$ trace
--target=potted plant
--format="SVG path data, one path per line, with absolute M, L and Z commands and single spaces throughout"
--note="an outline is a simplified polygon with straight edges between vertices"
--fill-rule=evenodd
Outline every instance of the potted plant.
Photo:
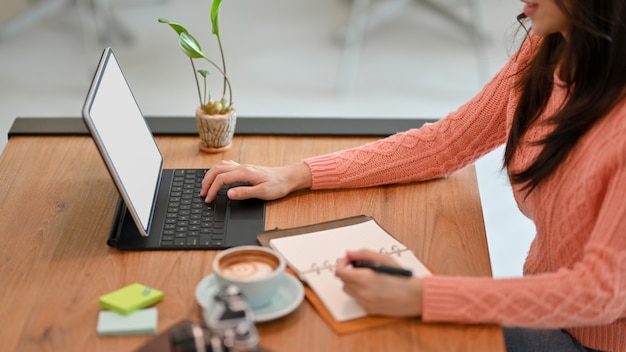
M 197 40 L 181 25 L 162 18 L 157 19 L 161 23 L 167 24 L 178 33 L 178 43 L 182 51 L 190 60 L 198 92 L 199 106 L 195 112 L 198 131 L 201 140 L 200 149 L 205 152 L 214 153 L 221 152 L 228 149 L 231 145 L 236 123 L 236 111 L 233 105 L 231 85 L 226 72 L 225 58 L 219 28 L 219 11 L 222 0 L 213 0 L 210 14 L 212 29 L 212 33 L 216 36 L 221 58 L 221 67 L 203 53 L 201 46 Z M 222 97 L 214 101 L 207 87 L 208 70 L 197 69 L 194 60 L 204 60 L 221 74 L 223 82 Z

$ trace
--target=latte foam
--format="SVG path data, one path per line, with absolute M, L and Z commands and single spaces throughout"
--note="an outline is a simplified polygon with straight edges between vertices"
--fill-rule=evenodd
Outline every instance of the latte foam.
M 245 280 L 249 280 L 256 279 L 268 276 L 272 274 L 275 268 L 266 262 L 260 261 L 243 261 L 241 262 L 233 263 L 221 269 L 223 275 L 234 279 Z

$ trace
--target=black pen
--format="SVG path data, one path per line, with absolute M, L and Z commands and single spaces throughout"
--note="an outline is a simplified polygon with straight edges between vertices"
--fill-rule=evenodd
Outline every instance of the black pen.
M 352 266 L 358 268 L 368 268 L 380 273 L 385 273 L 385 274 L 401 276 L 408 277 L 412 277 L 413 273 L 409 270 L 401 268 L 378 263 L 374 263 L 362 260 L 355 260 L 350 262 Z

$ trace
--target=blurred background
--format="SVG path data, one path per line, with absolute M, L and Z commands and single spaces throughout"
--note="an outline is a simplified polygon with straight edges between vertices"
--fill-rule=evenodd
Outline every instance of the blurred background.
M 519 43 L 515 18 L 523 4 L 514 0 L 338 0 L 223 0 L 221 12 L 221 33 L 238 116 L 255 117 L 294 117 L 442 118 L 475 95 L 515 51 Z M 160 16 L 183 25 L 200 41 L 209 56 L 218 60 L 216 42 L 210 31 L 210 0 L 11 0 L 0 3 L 0 151 L 6 144 L 8 131 L 15 117 L 78 117 L 103 47 L 112 46 L 145 116 L 192 116 L 198 101 L 189 60 L 179 51 L 174 30 L 156 21 Z M 535 230 L 533 224 L 520 213 L 514 202 L 506 176 L 501 170 L 502 149 L 498 149 L 476 163 L 493 270 L 496 277 L 518 276 Z M 221 91 L 217 84 L 212 91 L 217 97 Z

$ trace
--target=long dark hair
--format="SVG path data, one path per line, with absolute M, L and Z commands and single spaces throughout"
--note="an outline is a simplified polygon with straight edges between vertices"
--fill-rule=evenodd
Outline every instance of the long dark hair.
M 564 161 L 580 138 L 596 123 L 616 106 L 625 95 L 626 79 L 626 0 L 554 0 L 570 21 L 570 28 L 567 35 L 567 40 L 559 33 L 547 35 L 543 40 L 537 53 L 530 63 L 519 72 L 520 76 L 517 83 L 522 92 L 519 103 L 516 109 L 504 156 L 504 167 L 508 166 L 520 145 L 523 135 L 538 118 L 545 109 L 553 88 L 553 77 L 555 69 L 559 66 L 559 78 L 565 83 L 568 94 L 568 98 L 561 110 L 546 121 L 554 127 L 552 132 L 542 140 L 533 142 L 543 147 L 540 153 L 527 169 L 510 174 L 511 182 L 515 184 L 524 184 L 522 188 L 530 193 L 543 181 Z M 525 16 L 521 15 L 517 18 L 523 21 Z

